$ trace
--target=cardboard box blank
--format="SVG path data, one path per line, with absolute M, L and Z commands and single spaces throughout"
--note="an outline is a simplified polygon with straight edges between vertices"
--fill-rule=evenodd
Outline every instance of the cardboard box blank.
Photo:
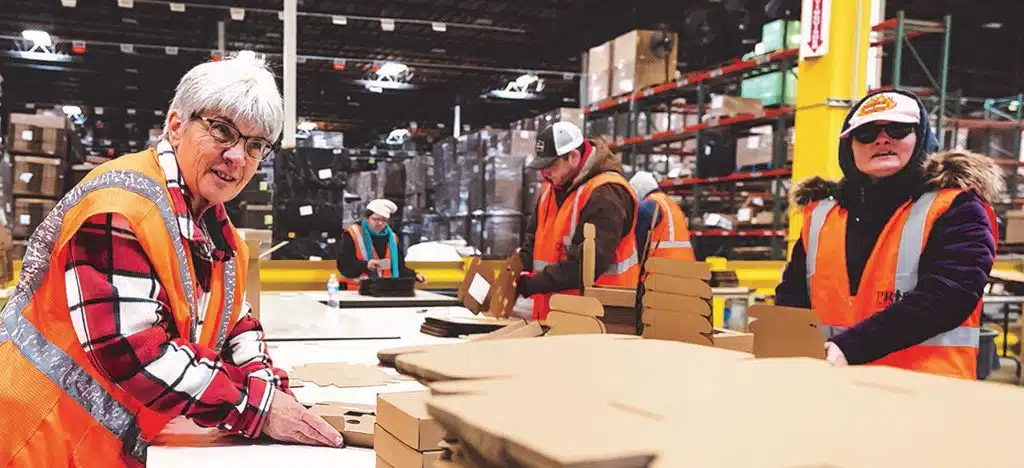
M 587 78 L 588 82 L 587 95 L 587 102 L 584 104 L 589 104 L 603 100 L 611 96 L 611 66 L 612 42 L 610 41 L 601 45 L 591 48 L 588 53 L 588 63 Z
M 443 454 L 443 450 L 420 452 L 405 444 L 378 424 L 374 429 L 374 450 L 384 462 L 396 468 L 431 468 L 435 462 L 440 461 Z
M 321 417 L 333 427 L 342 433 L 346 446 L 370 448 L 374 448 L 374 438 L 375 418 L 372 410 L 347 407 L 343 404 L 330 402 L 313 404 L 310 411 Z
M 645 264 L 645 268 L 648 273 L 652 273 L 669 276 L 707 281 L 711 280 L 711 270 L 708 264 L 701 262 L 690 262 L 660 257 L 652 257 L 647 260 Z
M 551 328 L 547 334 L 551 336 L 577 334 L 602 334 L 607 332 L 605 324 L 598 317 L 604 317 L 604 308 L 599 300 L 589 297 L 555 294 L 550 300 L 551 310 L 546 319 L 546 325 Z
M 820 323 L 818 316 L 810 309 L 775 306 L 758 304 L 749 308 L 748 315 L 756 319 L 748 326 L 754 337 L 753 354 L 759 358 L 802 357 L 825 359 L 824 336 L 817 327 Z
M 445 432 L 441 427 L 427 412 L 426 402 L 430 395 L 429 391 L 419 391 L 415 392 L 385 393 L 378 394 L 377 401 L 377 414 L 376 423 L 401 442 L 417 451 L 423 451 L 440 450 L 440 444 L 444 438 Z

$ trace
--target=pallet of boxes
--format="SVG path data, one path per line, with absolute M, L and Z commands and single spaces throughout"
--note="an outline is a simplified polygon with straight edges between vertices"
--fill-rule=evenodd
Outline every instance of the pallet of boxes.
M 9 144 L 8 151 L 12 160 L 11 182 L 12 186 L 12 218 L 10 222 L 14 248 L 13 254 L 14 258 L 23 258 L 27 240 L 66 191 L 65 173 L 69 168 L 69 157 L 73 152 L 77 138 L 73 131 L 71 122 L 63 115 L 59 116 L 11 113 L 10 118 Z

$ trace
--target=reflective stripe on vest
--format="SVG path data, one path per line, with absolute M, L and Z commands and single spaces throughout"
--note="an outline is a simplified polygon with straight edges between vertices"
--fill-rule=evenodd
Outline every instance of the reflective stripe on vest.
M 61 224 L 66 213 L 93 191 L 114 187 L 130 191 L 148 199 L 155 204 L 168 231 L 179 263 L 179 274 L 189 306 L 191 342 L 195 342 L 196 330 L 196 307 L 195 294 L 181 233 L 171 205 L 164 192 L 164 186 L 140 173 L 132 171 L 110 171 L 80 184 L 60 200 L 38 227 L 29 240 L 24 257 L 20 280 L 12 297 L 3 309 L 0 324 L 0 343 L 10 340 L 22 356 L 66 394 L 80 405 L 94 420 L 108 430 L 123 443 L 123 452 L 145 464 L 147 444 L 142 438 L 135 415 L 112 396 L 87 372 L 76 363 L 64 350 L 48 341 L 33 323 L 24 317 L 23 312 L 41 286 L 49 270 L 52 252 L 61 231 Z M 226 337 L 234 302 L 236 265 L 234 259 L 224 265 L 226 310 L 222 313 L 218 336 L 218 353 Z
M 627 258 L 617 263 L 610 264 L 603 274 L 610 274 L 615 275 L 624 273 L 639 262 L 635 248 L 631 255 Z
M 221 323 L 214 343 L 214 351 L 220 354 L 228 334 L 228 329 L 231 324 L 231 317 L 234 304 L 236 289 L 236 262 L 237 256 L 233 256 L 230 260 L 224 263 L 222 271 L 225 290 L 221 316 Z
M 563 238 L 563 245 L 570 246 L 574 237 L 578 221 L 580 192 L 586 184 L 582 184 L 574 191 L 572 212 L 569 234 Z M 610 264 L 606 270 L 599 274 L 610 274 L 615 275 L 624 273 L 633 266 L 639 264 L 639 259 L 634 245 L 633 251 L 629 257 L 617 263 Z M 539 263 L 546 267 L 550 263 L 534 261 L 534 269 L 539 270 L 543 268 L 537 265 Z
M 355 245 L 361 260 L 366 261 L 370 260 L 370 258 L 363 242 L 363 235 L 361 227 L 356 224 L 354 224 L 349 228 L 353 230 L 350 232 L 353 236 L 353 242 Z
M 815 271 L 820 232 L 823 227 L 828 214 L 837 203 L 834 199 L 831 198 L 820 201 L 813 211 L 809 221 L 810 225 L 808 237 L 808 246 L 806 254 L 806 270 L 808 289 L 810 291 L 812 277 Z
M 925 227 L 929 211 L 939 192 L 926 192 L 911 205 L 907 218 L 901 230 L 896 269 L 894 277 L 894 292 L 905 292 L 915 289 L 918 280 L 920 259 L 924 245 Z M 808 291 L 811 291 L 811 283 L 817 259 L 820 232 L 830 211 L 836 204 L 834 198 L 820 201 L 812 212 L 808 234 L 807 265 Z M 937 335 L 921 343 L 922 346 L 970 347 L 978 348 L 980 339 L 980 329 L 976 327 L 966 327 L 962 326 Z M 829 338 L 846 330 L 846 327 L 820 325 L 819 329 Z
M 921 346 L 950 347 L 969 347 L 978 348 L 980 341 L 980 332 L 979 328 L 962 326 L 954 329 L 937 335 L 919 344 Z M 818 327 L 824 335 L 826 339 L 831 338 L 847 330 L 847 327 L 820 325 Z

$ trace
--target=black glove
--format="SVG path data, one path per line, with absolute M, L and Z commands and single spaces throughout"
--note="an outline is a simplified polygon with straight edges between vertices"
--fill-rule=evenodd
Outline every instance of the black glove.
M 525 275 L 521 275 L 517 282 L 517 294 L 522 297 L 527 298 L 535 294 L 535 279 L 531 276 Z

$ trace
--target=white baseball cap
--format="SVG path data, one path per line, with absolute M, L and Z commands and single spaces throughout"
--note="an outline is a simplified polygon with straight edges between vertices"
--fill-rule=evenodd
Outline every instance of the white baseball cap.
M 868 123 L 876 121 L 883 121 L 920 124 L 921 120 L 921 109 L 918 101 L 906 95 L 894 92 L 882 92 L 873 95 L 863 101 L 855 110 L 849 122 L 848 128 L 840 134 L 840 138 L 846 138 L 854 129 Z
M 389 219 L 398 209 L 397 205 L 392 201 L 385 199 L 376 199 L 371 201 L 367 205 L 367 210 L 373 213 Z
M 579 127 L 570 122 L 559 121 L 546 128 L 538 134 L 535 149 L 535 156 L 529 167 L 533 169 L 543 169 L 550 166 L 560 157 L 583 145 L 584 139 L 582 132 Z

